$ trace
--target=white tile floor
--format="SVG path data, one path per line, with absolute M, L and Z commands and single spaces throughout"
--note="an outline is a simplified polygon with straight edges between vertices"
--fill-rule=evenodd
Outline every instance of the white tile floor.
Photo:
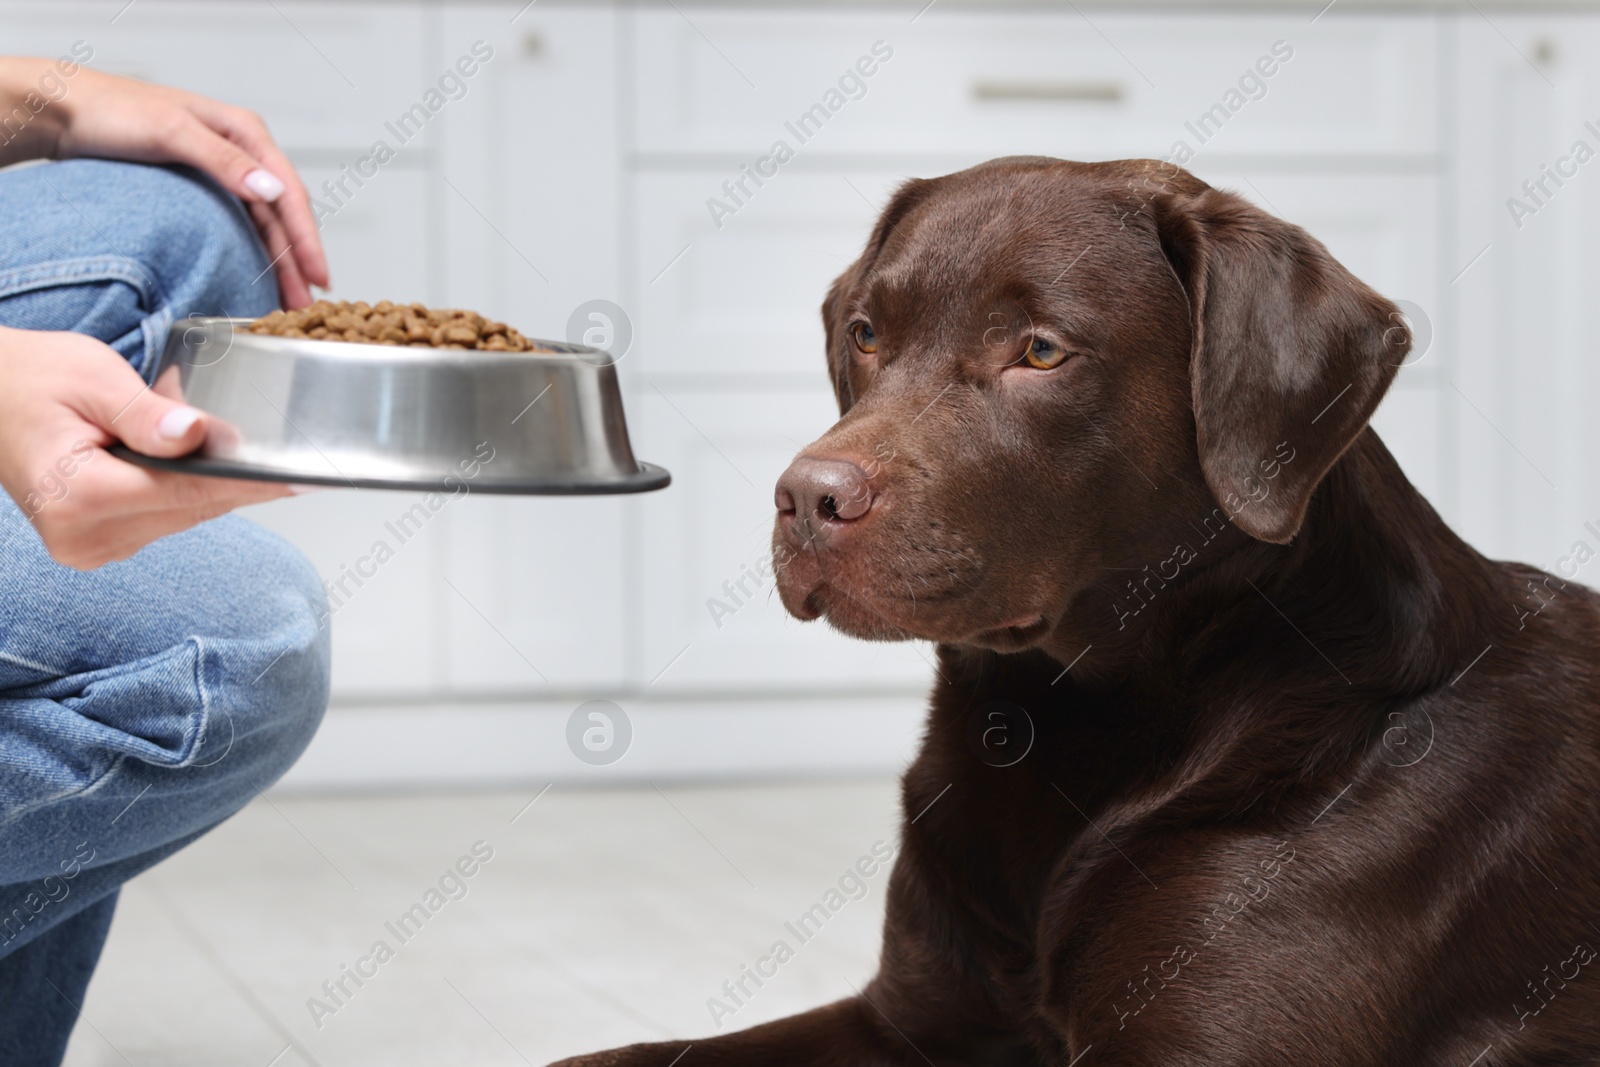
M 631 1041 L 694 1037 L 716 1031 L 706 1001 L 782 938 L 797 952 L 723 1027 L 729 1030 L 836 999 L 871 974 L 875 964 L 886 876 L 871 877 L 866 896 L 844 906 L 803 946 L 783 927 L 815 903 L 874 842 L 895 840 L 897 793 L 893 782 L 879 781 L 591 791 L 555 785 L 529 808 L 534 792 L 348 798 L 276 797 L 255 803 L 209 836 L 128 885 L 66 1060 L 68 1067 L 365 1067 L 540 1065 L 560 1057 Z M 437 886 L 441 875 L 482 840 L 494 853 L 458 890 L 404 943 L 385 927 Z M 316 1021 L 307 1002 L 383 940 L 395 951 L 352 995 Z

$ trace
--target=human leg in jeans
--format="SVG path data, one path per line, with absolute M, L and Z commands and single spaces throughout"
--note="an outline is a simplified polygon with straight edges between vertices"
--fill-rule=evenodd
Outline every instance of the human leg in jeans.
M 307 745 L 326 706 L 329 655 L 321 583 L 305 559 L 284 541 L 243 519 L 227 516 L 157 541 L 127 560 L 84 573 L 53 561 L 21 509 L 0 493 L 0 1065 L 50 1067 L 59 1062 L 107 931 L 119 886 L 222 821 L 285 772 Z M 257 316 L 276 306 L 276 290 L 266 256 L 238 203 L 192 171 L 83 159 L 0 173 L 0 327 L 85 332 L 109 344 L 147 377 L 173 323 L 188 313 Z M 119 462 L 102 452 L 90 462 Z

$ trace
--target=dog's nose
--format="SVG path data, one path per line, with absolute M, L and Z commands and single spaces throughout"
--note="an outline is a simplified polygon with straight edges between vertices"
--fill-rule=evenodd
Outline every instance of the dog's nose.
M 873 505 L 873 492 L 867 474 L 854 463 L 846 460 L 800 457 L 795 460 L 778 480 L 775 492 L 775 503 L 786 534 L 806 541 L 814 538 L 826 520 L 852 522 L 865 516 Z

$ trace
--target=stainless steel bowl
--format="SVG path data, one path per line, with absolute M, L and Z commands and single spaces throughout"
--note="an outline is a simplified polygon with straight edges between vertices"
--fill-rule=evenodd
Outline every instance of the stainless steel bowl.
M 176 323 L 154 376 L 155 389 L 213 415 L 207 441 L 196 454 L 165 460 L 118 448 L 117 454 L 145 466 L 216 476 L 365 488 L 458 490 L 464 482 L 473 491 L 518 494 L 593 494 L 642 492 L 667 486 L 668 471 L 633 458 L 616 373 L 606 352 L 558 342 L 538 341 L 552 353 L 505 353 L 294 339 L 248 333 L 246 319 L 190 318 Z

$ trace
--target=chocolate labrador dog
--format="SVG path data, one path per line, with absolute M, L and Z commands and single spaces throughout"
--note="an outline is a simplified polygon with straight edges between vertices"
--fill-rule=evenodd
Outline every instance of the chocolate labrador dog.
M 902 844 L 890 882 L 880 972 L 858 995 L 789 1019 L 702 1041 L 639 1045 L 566 1062 L 585 1067 L 934 1067 L 1596 1064 L 1600 1059 L 1600 603 L 1591 591 L 1526 566 L 1488 561 L 1446 528 L 1367 424 L 1410 345 L 1404 319 L 1303 231 L 1166 164 L 1011 158 L 901 188 L 822 308 L 841 420 L 796 459 L 777 486 L 779 589 L 787 610 L 869 640 L 930 639 L 940 647 L 926 741 L 904 780 Z

